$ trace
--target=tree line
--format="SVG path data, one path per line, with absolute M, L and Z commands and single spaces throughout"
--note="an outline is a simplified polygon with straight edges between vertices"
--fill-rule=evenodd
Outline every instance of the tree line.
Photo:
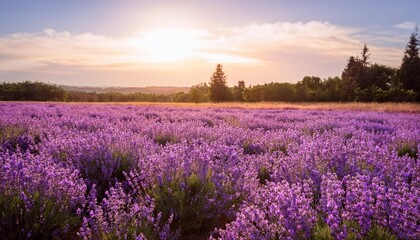
M 182 95 L 182 93 L 177 93 L 168 95 L 162 94 L 156 94 L 136 93 L 124 94 L 116 92 L 98 93 L 94 92 L 72 91 L 67 91 L 58 86 L 53 84 L 40 82 L 24 81 L 25 82 L 11 83 L 3 82 L 0 86 L 0 101 L 50 101 L 73 102 L 134 102 L 138 101 L 147 102 L 170 102 L 177 98 L 178 95 Z
M 67 91 L 53 84 L 28 81 L 16 83 L 0 83 L 0 101 L 57 101 L 80 102 L 191 102 L 199 103 L 212 101 L 217 102 L 229 101 L 248 102 L 273 101 L 302 102 L 372 102 L 420 102 L 420 65 L 418 28 L 416 27 L 410 37 L 403 56 L 400 68 L 395 68 L 371 62 L 369 49 L 365 44 L 359 56 L 350 56 L 340 77 L 331 77 L 324 79 L 314 76 L 306 76 L 296 84 L 275 82 L 258 85 L 250 85 L 246 87 L 245 81 L 240 81 L 233 87 L 227 87 L 227 78 L 222 65 L 218 64 L 208 83 L 202 83 L 191 87 L 189 91 L 170 94 L 157 94 L 139 93 L 124 94 L 116 92 L 100 93 L 93 92 Z
M 386 101 L 397 102 L 407 101 L 412 102 L 416 101 L 420 103 L 420 68 L 418 28 L 416 27 L 410 37 L 403 56 L 400 68 L 394 68 L 376 63 L 371 63 L 369 49 L 365 44 L 359 56 L 353 56 L 349 57 L 347 64 L 340 77 L 332 77 L 322 80 L 318 77 L 312 76 L 305 76 L 302 80 L 295 84 L 274 82 L 261 85 L 257 85 L 245 87 L 245 81 L 239 81 L 234 87 L 229 89 L 226 84 L 226 76 L 223 71 L 222 65 L 218 65 L 210 80 L 209 98 L 213 101 L 217 102 L 224 101 L 244 101 L 248 102 L 269 101 L 295 101 L 316 102 L 320 101 L 337 102 L 351 102 L 355 101 L 362 102 L 384 102 Z M 202 85 L 198 85 L 197 88 L 202 89 Z M 200 101 L 203 99 L 194 99 Z

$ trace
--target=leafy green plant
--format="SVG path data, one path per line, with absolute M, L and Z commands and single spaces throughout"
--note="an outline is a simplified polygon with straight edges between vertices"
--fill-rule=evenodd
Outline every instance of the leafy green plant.
M 119 182 L 125 181 L 124 171 L 126 173 L 128 173 L 134 166 L 134 157 L 132 156 L 128 153 L 121 151 L 114 151 L 112 154 L 112 160 L 113 158 L 116 162 L 117 167 L 116 167 L 114 175 Z
M 98 194 L 98 199 L 105 197 L 105 192 L 112 186 L 117 182 L 124 182 L 126 179 L 123 172 L 128 173 L 135 165 L 135 161 L 133 156 L 128 153 L 118 150 L 111 150 L 108 152 L 99 152 L 94 156 L 90 158 L 81 158 L 80 163 L 81 177 L 89 180 L 90 181 L 89 185 L 95 184 L 97 188 Z M 60 153 L 59 157 L 65 157 L 65 154 Z
M 261 154 L 265 152 L 265 151 L 261 146 L 253 144 L 249 141 L 247 140 L 242 143 L 242 146 L 244 154 L 253 155 Z
M 214 200 L 217 198 L 215 185 L 211 178 L 211 171 L 206 176 L 200 177 L 195 173 L 186 176 L 181 173 L 169 179 L 159 177 L 156 183 L 147 193 L 155 199 L 155 210 L 156 214 L 161 213 L 163 220 L 169 219 L 170 215 L 174 214 L 174 219 L 171 225 L 171 229 L 180 231 L 181 236 L 185 236 L 193 234 L 202 234 L 208 232 L 214 228 L 219 216 L 212 216 L 216 207 L 210 199 Z
M 159 134 L 155 137 L 154 141 L 159 144 L 163 146 L 164 146 L 169 143 L 169 144 L 174 143 L 176 143 L 177 140 L 175 136 L 171 134 Z
M 0 142 L 16 139 L 17 137 L 21 136 L 28 131 L 23 127 L 15 124 L 13 125 L 0 125 Z
M 319 219 L 313 230 L 311 237 L 312 240 L 334 240 L 331 231 L 329 227 L 325 222 L 320 219 Z
M 0 231 L 3 239 L 54 239 L 71 238 L 76 236 L 76 232 L 81 221 L 82 220 L 69 210 L 62 208 L 61 204 L 57 204 L 53 199 L 48 198 L 38 191 L 32 194 L 27 196 L 24 193 L 7 195 L 3 193 L 0 196 Z
M 398 239 L 397 236 L 393 235 L 390 231 L 383 227 L 378 225 L 373 225 L 368 233 L 364 238 L 364 239 L 369 240 L 396 240 Z
M 370 227 L 369 231 L 366 235 L 362 236 L 361 233 L 361 229 L 359 225 L 356 221 L 345 221 L 344 223 L 346 226 L 348 234 L 346 238 L 348 240 L 358 239 L 367 240 L 394 240 L 399 239 L 387 229 L 385 227 L 374 224 Z M 334 238 L 328 225 L 321 219 L 319 219 L 313 230 L 311 237 L 312 240 L 333 240 Z
M 417 159 L 418 153 L 418 149 L 416 145 L 414 144 L 405 143 L 397 149 L 398 156 L 402 157 L 403 156 L 407 155 L 412 158 Z
M 264 184 L 263 185 L 267 183 L 268 180 L 269 182 L 271 178 L 270 177 L 270 173 L 268 169 L 266 168 L 267 167 L 261 166 L 258 171 L 258 173 L 257 177 L 259 181 L 260 184 Z
M 278 145 L 277 145 L 273 147 L 270 149 L 270 153 L 272 153 L 278 151 L 282 152 L 283 154 L 288 155 L 287 149 L 287 145 L 285 144 L 280 144 Z
M 159 240 L 159 235 L 155 231 L 152 226 L 143 223 L 139 223 L 136 219 L 126 219 L 125 222 L 119 224 L 117 228 L 112 231 L 106 231 L 99 226 L 98 232 L 92 236 L 93 239 L 110 240 L 117 240 L 121 239 L 121 232 L 123 231 L 124 239 L 129 240 L 134 240 L 138 239 L 137 236 L 141 233 L 146 239 L 155 240 Z
M 344 225 L 346 225 L 347 230 L 347 234 L 348 234 L 346 239 L 351 240 L 355 240 L 360 239 L 362 230 L 360 226 L 357 221 L 344 221 Z

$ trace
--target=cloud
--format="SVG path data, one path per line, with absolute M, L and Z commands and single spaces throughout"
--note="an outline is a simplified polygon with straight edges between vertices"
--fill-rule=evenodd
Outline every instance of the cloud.
M 383 64 L 394 66 L 398 66 L 400 62 L 403 50 L 397 46 L 405 46 L 407 36 L 387 32 L 373 33 L 365 33 L 363 29 L 338 26 L 327 22 L 312 21 L 308 22 L 283 22 L 245 25 L 221 29 L 223 37 L 219 46 L 230 46 L 226 49 L 236 53 L 241 53 L 247 56 L 251 56 L 262 62 L 277 62 L 292 63 L 299 65 L 303 62 L 308 62 L 312 61 L 312 65 L 318 65 L 321 59 L 327 62 L 333 60 L 343 62 L 350 56 L 354 56 L 359 54 L 364 44 L 367 44 L 372 54 L 373 60 Z
M 0 72 L 0 81 L 5 76 L 10 77 L 12 72 L 20 72 L 22 76 L 39 75 L 51 79 L 60 75 L 70 77 L 72 76 L 82 80 L 96 75 L 102 78 L 121 76 L 130 80 L 130 84 L 137 79 L 147 78 L 156 81 L 176 74 L 177 79 L 184 82 L 174 85 L 189 85 L 208 80 L 207 75 L 199 78 L 203 71 L 212 71 L 215 63 L 219 62 L 227 65 L 231 68 L 230 76 L 256 83 L 263 81 L 298 81 L 305 75 L 317 75 L 323 77 L 339 74 L 349 56 L 358 55 L 366 42 L 372 53 L 373 61 L 393 66 L 399 66 L 403 49 L 396 45 L 404 45 L 407 37 L 394 34 L 390 31 L 379 33 L 366 33 L 361 29 L 340 26 L 327 22 L 311 21 L 309 22 L 290 22 L 256 23 L 238 26 L 222 26 L 214 30 L 200 29 L 163 29 L 124 36 L 111 36 L 88 33 L 59 32 L 53 29 L 46 29 L 42 32 L 34 33 L 16 33 L 0 37 Z M 398 24 L 407 27 L 409 23 Z
M 393 27 L 401 29 L 409 30 L 413 30 L 416 25 L 416 23 L 415 22 L 407 21 L 405 22 L 404 22 L 394 25 Z
M 279 51 L 284 50 L 307 51 L 315 51 L 321 54 L 330 54 L 335 55 L 348 54 L 347 50 L 355 47 L 361 43 L 351 36 L 359 31 L 356 29 L 339 27 L 326 22 L 321 22 L 313 21 L 305 23 L 300 22 L 294 23 L 286 22 L 255 24 L 239 27 L 235 27 L 224 29 L 231 35 L 227 37 L 226 41 L 241 49 L 266 50 L 274 50 Z

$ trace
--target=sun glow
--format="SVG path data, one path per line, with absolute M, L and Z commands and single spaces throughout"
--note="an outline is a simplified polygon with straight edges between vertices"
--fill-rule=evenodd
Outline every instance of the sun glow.
M 148 33 L 143 36 L 141 43 L 141 47 L 145 53 L 151 61 L 162 62 L 166 62 L 179 61 L 186 60 L 194 55 L 194 50 L 199 47 L 199 40 L 196 32 L 176 29 L 168 29 L 164 30 L 161 30 Z

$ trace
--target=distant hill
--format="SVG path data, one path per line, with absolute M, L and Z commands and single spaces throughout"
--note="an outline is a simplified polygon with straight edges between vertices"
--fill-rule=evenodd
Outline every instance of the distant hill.
M 93 92 L 100 93 L 114 92 L 123 94 L 138 93 L 138 92 L 148 94 L 170 94 L 174 93 L 183 92 L 187 93 L 188 92 L 190 88 L 188 87 L 160 87 L 156 86 L 140 87 L 88 87 L 72 86 L 60 85 L 59 87 L 67 91 Z

